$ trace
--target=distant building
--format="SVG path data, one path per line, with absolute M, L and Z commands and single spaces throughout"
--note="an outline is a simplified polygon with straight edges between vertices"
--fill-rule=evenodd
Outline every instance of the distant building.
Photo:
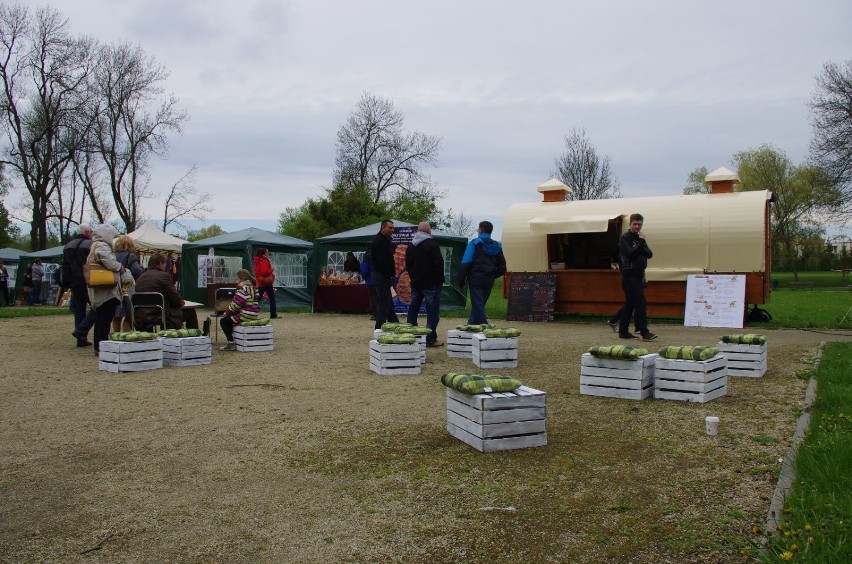
M 844 254 L 849 254 L 852 250 L 852 239 L 845 235 L 838 235 L 827 240 L 827 243 L 831 250 L 831 252 L 837 255 Z

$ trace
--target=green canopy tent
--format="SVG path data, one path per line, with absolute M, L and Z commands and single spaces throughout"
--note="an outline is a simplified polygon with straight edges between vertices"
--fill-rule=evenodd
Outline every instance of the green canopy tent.
M 306 241 L 255 228 L 249 228 L 239 231 L 220 235 L 182 245 L 180 282 L 182 296 L 186 299 L 211 305 L 207 287 L 234 287 L 237 269 L 245 269 L 253 273 L 253 258 L 257 248 L 264 247 L 269 249 L 271 261 L 276 273 L 276 300 L 279 307 L 298 307 L 311 305 L 312 288 L 308 263 L 313 245 Z
M 363 227 L 315 239 L 310 269 L 314 292 L 322 271 L 330 269 L 341 270 L 347 252 L 353 252 L 359 260 L 363 259 L 366 243 L 371 242 L 379 231 L 381 223 L 375 223 Z M 439 231 L 433 229 L 432 236 L 438 242 L 445 259 L 445 274 L 446 280 L 441 296 L 441 309 L 464 309 L 466 302 L 466 293 L 458 287 L 457 278 L 461 259 L 468 242 L 467 238 Z M 417 227 L 404 221 L 393 220 L 395 227 Z
M 2 260 L 9 276 L 8 285 L 10 295 L 13 299 L 16 286 L 17 274 L 20 262 L 20 256 L 27 253 L 25 251 L 14 248 L 7 247 L 0 249 L 0 260 Z
M 33 263 L 36 258 L 40 258 L 45 268 L 42 294 L 48 304 L 50 304 L 54 302 L 59 286 L 53 283 L 53 278 L 54 272 L 60 268 L 63 258 L 64 245 L 59 245 L 54 247 L 35 252 L 28 253 L 24 253 L 19 256 L 18 273 L 15 284 L 16 296 L 23 283 L 24 278 L 23 273 L 29 265 Z

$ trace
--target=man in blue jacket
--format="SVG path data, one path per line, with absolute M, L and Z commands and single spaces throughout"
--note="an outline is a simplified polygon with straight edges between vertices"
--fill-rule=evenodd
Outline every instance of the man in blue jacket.
M 494 227 L 489 221 L 482 221 L 479 225 L 477 237 L 469 243 L 462 258 L 459 274 L 459 283 L 461 287 L 468 285 L 471 303 L 471 312 L 467 324 L 482 324 L 487 323 L 485 311 L 485 305 L 490 295 L 495 280 L 506 273 L 506 263 L 502 250 L 502 244 L 490 237 Z

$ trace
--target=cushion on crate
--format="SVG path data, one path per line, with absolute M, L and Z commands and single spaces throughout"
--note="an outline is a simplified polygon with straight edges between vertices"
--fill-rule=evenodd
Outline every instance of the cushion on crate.
M 486 329 L 490 329 L 495 327 L 494 326 L 486 323 L 487 324 L 463 325 L 458 325 L 455 329 L 468 332 L 481 332 Z
M 756 334 L 730 334 L 728 335 L 723 335 L 721 339 L 723 343 L 740 344 L 746 344 L 761 345 L 766 343 L 766 338 L 764 335 Z
M 394 329 L 394 333 L 401 334 L 426 335 L 431 334 L 431 329 L 427 327 L 415 326 L 399 326 Z
M 613 359 L 626 359 L 631 360 L 650 353 L 647 349 L 640 347 L 636 347 L 628 345 L 613 345 L 611 346 L 594 346 L 589 348 L 588 352 L 595 357 Z
M 413 325 L 403 322 L 386 322 L 381 326 L 381 330 L 387 332 L 394 332 L 397 327 L 410 327 Z
M 158 332 L 157 335 L 161 337 L 174 338 L 178 338 L 195 337 L 202 336 L 202 331 L 199 329 L 166 329 Z
M 258 326 L 264 326 L 270 323 L 270 318 L 261 318 L 263 319 L 249 320 L 245 321 L 241 321 L 240 325 L 247 327 Z
M 521 334 L 520 330 L 510 327 L 508 328 L 495 328 L 485 329 L 483 332 L 486 337 L 491 338 L 506 338 L 517 337 Z
M 471 374 L 462 374 L 449 372 L 442 375 L 441 380 L 442 384 L 463 393 L 471 395 L 483 393 L 502 392 L 506 392 L 514 390 L 522 385 L 520 381 L 514 378 L 506 376 L 490 374 L 485 375 Z
M 415 335 L 411 334 L 407 334 L 388 333 L 379 336 L 376 340 L 382 344 L 414 344 L 416 341 Z
M 664 346 L 659 351 L 659 355 L 664 358 L 669 359 L 695 360 L 704 361 L 713 357 L 720 352 L 717 347 L 709 346 Z
M 116 341 L 128 341 L 133 342 L 137 341 L 152 340 L 158 337 L 157 333 L 140 331 L 133 331 L 129 332 L 114 332 L 109 334 L 109 340 Z

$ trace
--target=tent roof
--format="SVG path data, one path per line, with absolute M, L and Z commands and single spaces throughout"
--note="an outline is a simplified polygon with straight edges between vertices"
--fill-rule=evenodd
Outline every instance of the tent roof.
M 268 245 L 285 246 L 309 249 L 313 246 L 311 243 L 303 240 L 256 228 L 248 228 L 238 231 L 224 234 L 197 241 L 185 243 L 185 246 L 189 248 L 204 247 L 214 247 L 223 245 L 240 243 L 249 241 L 257 245 Z
M 378 233 L 381 226 L 381 222 L 377 222 L 366 226 L 346 231 L 317 238 L 314 243 L 320 243 L 329 242 L 346 239 L 365 238 L 372 238 Z M 436 230 L 432 230 L 433 237 L 444 239 L 455 239 L 460 241 L 467 242 L 467 238 L 460 236 Z M 415 225 L 402 221 L 392 219 L 396 227 L 410 227 Z
M 60 245 L 58 246 L 31 253 L 25 253 L 20 255 L 20 260 L 40 258 L 43 259 L 50 259 L 55 258 L 62 259 L 64 250 L 64 245 Z
M 183 244 L 187 241 L 167 234 L 151 221 L 146 221 L 143 225 L 134 231 L 127 234 L 133 239 L 137 251 L 144 253 L 166 252 L 167 253 L 180 253 Z
M 7 261 L 18 261 L 20 256 L 27 253 L 25 251 L 14 248 L 7 247 L 0 249 L 0 259 Z

